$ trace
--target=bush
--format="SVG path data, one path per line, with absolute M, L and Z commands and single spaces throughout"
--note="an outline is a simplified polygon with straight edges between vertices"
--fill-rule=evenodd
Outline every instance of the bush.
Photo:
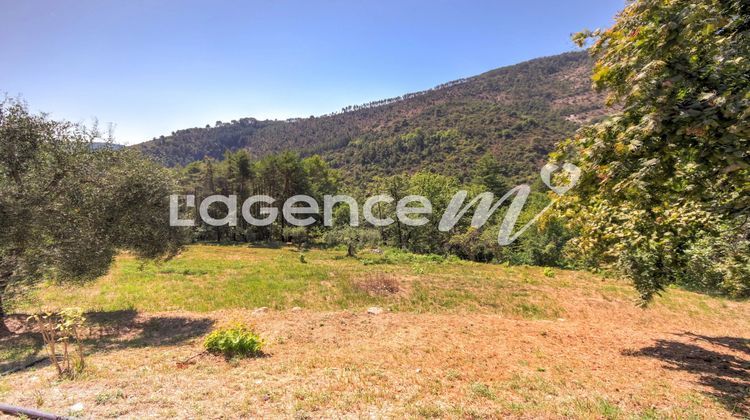
M 287 240 L 295 245 L 299 249 L 301 249 L 310 242 L 310 238 L 309 233 L 307 229 L 303 227 L 288 227 L 283 229 L 283 235 Z
M 486 235 L 484 231 L 470 227 L 465 233 L 458 233 L 453 235 L 448 241 L 446 245 L 446 251 L 463 259 L 479 262 L 490 262 L 496 257 L 497 251 L 497 234 L 494 230 L 492 235 Z
M 554 267 L 564 267 L 568 265 L 563 251 L 566 244 L 573 236 L 571 231 L 565 228 L 562 222 L 556 219 L 545 219 L 532 226 L 512 245 L 502 249 L 505 258 L 513 264 Z
M 204 345 L 208 352 L 214 354 L 220 354 L 226 357 L 255 357 L 262 354 L 262 349 L 265 343 L 250 327 L 242 324 L 237 324 L 232 326 L 215 330 L 206 337 Z
M 49 359 L 56 369 L 60 377 L 73 378 L 82 372 L 85 366 L 83 346 L 83 331 L 86 325 L 86 320 L 82 311 L 78 308 L 66 308 L 57 313 L 50 313 L 36 314 L 29 317 L 28 321 L 34 321 L 38 326 L 42 336 Z
M 326 231 L 323 235 L 323 241 L 329 246 L 346 245 L 348 256 L 354 257 L 358 249 L 367 246 L 375 247 L 381 243 L 380 233 L 374 229 L 345 226 L 345 227 L 336 228 Z

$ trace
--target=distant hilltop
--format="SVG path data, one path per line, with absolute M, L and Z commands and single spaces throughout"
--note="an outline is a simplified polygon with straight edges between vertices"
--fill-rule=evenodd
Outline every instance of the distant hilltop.
M 182 130 L 133 146 L 168 166 L 183 165 L 206 158 L 222 159 L 225 152 L 246 149 L 256 158 L 290 149 L 306 156 L 318 154 L 333 166 L 346 172 L 349 179 L 369 179 L 373 176 L 417 171 L 425 168 L 461 178 L 467 175 L 478 158 L 487 153 L 492 154 L 502 166 L 506 177 L 525 180 L 535 177 L 556 143 L 572 134 L 583 124 L 604 116 L 610 111 L 604 106 L 604 97 L 592 91 L 591 80 L 592 61 L 586 52 L 573 52 L 540 58 L 440 85 L 432 89 L 345 108 L 338 112 L 318 117 L 296 118 L 283 121 L 245 118 L 228 122 L 217 121 L 215 125 Z

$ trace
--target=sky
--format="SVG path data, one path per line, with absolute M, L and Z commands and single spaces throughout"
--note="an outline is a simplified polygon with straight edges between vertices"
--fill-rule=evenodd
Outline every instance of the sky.
M 0 0 L 0 94 L 23 98 L 34 112 L 48 112 L 52 118 L 90 124 L 96 119 L 102 127 L 112 123 L 117 143 L 133 144 L 182 129 L 245 117 L 281 119 L 330 113 L 343 107 L 427 89 L 442 83 L 534 58 L 575 50 L 569 35 L 580 30 L 609 27 L 626 0 L 420 1 L 401 0 L 357 1 L 222 1 Z

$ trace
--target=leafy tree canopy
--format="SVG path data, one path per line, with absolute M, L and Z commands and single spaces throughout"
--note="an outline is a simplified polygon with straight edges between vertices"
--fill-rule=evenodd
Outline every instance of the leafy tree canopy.
M 86 280 L 105 274 L 118 250 L 129 250 L 144 258 L 157 258 L 173 255 L 179 248 L 182 233 L 169 226 L 167 198 L 172 191 L 173 183 L 168 171 L 145 159 L 132 150 L 116 150 L 112 147 L 92 147 L 99 136 L 96 131 L 65 122 L 52 121 L 45 116 L 30 114 L 25 104 L 15 100 L 0 101 L 0 324 L 2 328 L 3 303 L 7 298 L 44 279 L 63 281 Z
M 594 40 L 590 52 L 596 61 L 593 78 L 595 87 L 609 92 L 609 102 L 621 106 L 621 111 L 605 121 L 582 128 L 575 137 L 561 144 L 553 158 L 573 162 L 581 168 L 583 175 L 575 196 L 566 197 L 562 206 L 582 236 L 573 242 L 591 264 L 614 263 L 624 274 L 633 279 L 645 303 L 671 283 L 712 283 L 737 295 L 750 293 L 750 257 L 748 219 L 750 212 L 750 107 L 750 3 L 743 0 L 700 0 L 692 1 L 636 0 L 629 3 L 610 29 L 577 34 L 574 39 L 581 44 Z

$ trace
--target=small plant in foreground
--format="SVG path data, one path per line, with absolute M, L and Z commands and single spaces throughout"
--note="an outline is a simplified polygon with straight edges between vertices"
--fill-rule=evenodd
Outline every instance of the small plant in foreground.
M 220 354 L 226 357 L 254 357 L 262 354 L 262 349 L 265 343 L 250 327 L 242 324 L 236 324 L 231 326 L 215 330 L 206 337 L 204 345 L 208 352 L 214 354 Z
M 471 390 L 474 395 L 482 397 L 489 399 L 495 399 L 496 397 L 490 388 L 485 384 L 479 382 L 471 383 Z
M 28 319 L 36 322 L 40 329 L 49 358 L 61 377 L 73 377 L 82 372 L 85 366 L 82 338 L 82 333 L 86 320 L 80 308 L 68 308 L 56 313 L 47 313 L 31 315 Z M 58 355 L 58 350 L 62 351 L 62 355 Z
M 109 403 L 114 400 L 119 399 L 125 399 L 125 394 L 119 389 L 114 392 L 106 392 L 100 393 L 95 396 L 95 405 L 104 405 Z
M 551 278 L 554 278 L 555 276 L 555 271 L 550 267 L 545 267 L 543 271 L 544 276 Z

